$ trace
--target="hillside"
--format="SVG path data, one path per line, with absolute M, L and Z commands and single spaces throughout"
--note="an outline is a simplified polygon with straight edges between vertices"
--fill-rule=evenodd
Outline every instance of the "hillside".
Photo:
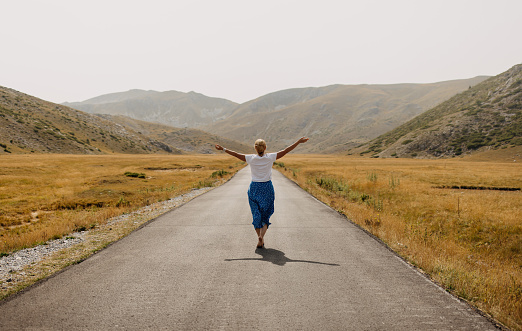
M 150 138 L 131 129 L 104 119 L 98 116 L 86 113 L 64 106 L 45 101 L 5 87 L 0 87 L 0 154 L 11 153 L 53 153 L 76 154 L 129 153 L 171 153 L 180 154 L 181 151 L 156 140 Z
M 377 157 L 416 157 L 451 157 L 463 154 L 468 154 L 478 150 L 496 149 L 505 147 L 522 145 L 522 63 L 499 75 L 491 78 L 453 97 L 445 102 L 363 146 L 353 152 L 360 152 Z
M 203 154 L 211 154 L 218 153 L 213 145 L 220 144 L 235 151 L 243 153 L 253 153 L 253 145 L 246 145 L 239 142 L 207 133 L 198 129 L 184 128 L 177 128 L 170 126 L 142 121 L 123 116 L 101 115 L 97 115 L 106 119 L 130 128 L 151 138 L 162 142 L 168 145 L 173 146 L 185 152 Z
M 311 138 L 310 142 L 300 148 L 300 152 L 328 153 L 342 151 L 361 144 L 389 131 L 456 94 L 487 79 L 487 77 L 476 77 L 476 78 L 427 84 L 359 85 L 337 85 L 315 88 L 291 89 L 272 93 L 240 105 L 227 119 L 202 127 L 205 131 L 246 143 L 250 143 L 259 137 L 266 139 L 271 150 L 276 150 L 294 142 L 299 136 L 307 136 Z
M 185 93 L 176 91 L 168 91 L 164 92 L 137 90 L 132 90 L 125 92 L 115 93 L 104 95 L 80 102 L 68 103 L 63 104 L 79 110 L 91 113 L 118 115 L 122 115 L 143 121 L 160 123 L 170 125 L 176 127 L 190 127 L 194 128 L 209 124 L 221 119 L 228 117 L 237 106 L 234 102 L 225 99 L 213 98 L 194 92 Z

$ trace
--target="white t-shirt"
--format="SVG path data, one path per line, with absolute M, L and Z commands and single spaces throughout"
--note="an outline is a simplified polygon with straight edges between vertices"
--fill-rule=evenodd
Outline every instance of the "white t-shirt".
M 265 153 L 262 157 L 256 154 L 245 155 L 246 161 L 250 166 L 251 170 L 252 182 L 266 182 L 271 180 L 272 174 L 272 164 L 276 161 L 277 157 L 277 153 Z

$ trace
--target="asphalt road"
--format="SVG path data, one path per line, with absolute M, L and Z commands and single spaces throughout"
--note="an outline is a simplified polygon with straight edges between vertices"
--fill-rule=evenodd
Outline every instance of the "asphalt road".
M 276 211 L 271 220 L 273 224 L 265 237 L 266 249 L 256 249 L 257 238 L 252 226 L 246 191 L 250 180 L 247 167 L 225 184 L 160 217 L 146 226 L 81 263 L 76 265 L 0 305 L 0 330 L 79 330 L 141 330 L 145 329 L 160 330 L 496 330 L 495 326 L 476 312 L 435 285 L 378 242 L 333 210 L 321 203 L 275 171 L 273 180 L 276 193 Z

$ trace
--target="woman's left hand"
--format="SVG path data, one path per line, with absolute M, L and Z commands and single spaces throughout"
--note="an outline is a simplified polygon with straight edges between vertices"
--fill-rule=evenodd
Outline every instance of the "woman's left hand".
M 223 147 L 218 144 L 216 144 L 215 147 L 217 150 L 223 150 Z

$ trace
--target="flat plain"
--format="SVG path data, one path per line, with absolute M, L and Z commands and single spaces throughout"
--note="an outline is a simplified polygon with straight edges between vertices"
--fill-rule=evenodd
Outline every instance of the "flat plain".
M 519 159 L 513 162 L 513 155 L 520 155 L 520 150 L 510 149 L 500 155 L 453 159 L 426 160 L 410 159 L 374 159 L 346 156 L 308 155 L 289 155 L 276 164 L 276 168 L 317 198 L 334 208 L 356 224 L 378 237 L 391 248 L 448 290 L 513 329 L 522 329 L 522 221 L 519 216 L 522 212 L 522 167 Z M 9 155 L 0 157 L 0 253 L 4 255 L 19 249 L 43 243 L 50 239 L 63 237 L 74 231 L 99 227 L 112 217 L 182 194 L 196 188 L 215 185 L 231 176 L 245 165 L 233 158 L 222 155 L 173 156 L 157 155 L 116 155 L 86 156 L 49 155 Z
M 522 328 L 522 217 L 522 168 L 519 149 L 510 149 L 494 154 L 468 158 L 428 160 L 414 159 L 373 159 L 343 156 L 289 155 L 276 165 L 284 174 L 320 200 L 337 210 L 353 222 L 379 238 L 411 263 L 421 269 L 444 288 L 479 308 L 511 328 L 518 330 Z
M 273 182 L 277 197 L 271 226 L 267 233 L 265 249 L 256 249 L 257 239 L 251 225 L 252 219 L 246 192 L 251 178 L 249 168 L 240 170 L 230 181 L 163 215 L 81 263 L 73 266 L 20 294 L 0 303 L 0 330 L 72 330 L 76 329 L 97 330 L 308 330 L 464 330 L 491 331 L 498 330 L 496 324 L 481 316 L 469 306 L 446 293 L 380 243 L 342 216 L 307 193 L 278 172 L 273 173 Z
M 130 212 L 144 206 L 180 195 L 193 189 L 214 185 L 219 181 L 230 176 L 243 165 L 226 156 L 194 155 L 189 156 L 143 155 L 70 155 L 40 154 L 38 155 L 3 155 L 0 160 L 0 254 L 5 255 L 13 251 L 43 243 L 51 239 L 57 239 L 75 231 L 93 228 L 106 222 L 109 218 Z

